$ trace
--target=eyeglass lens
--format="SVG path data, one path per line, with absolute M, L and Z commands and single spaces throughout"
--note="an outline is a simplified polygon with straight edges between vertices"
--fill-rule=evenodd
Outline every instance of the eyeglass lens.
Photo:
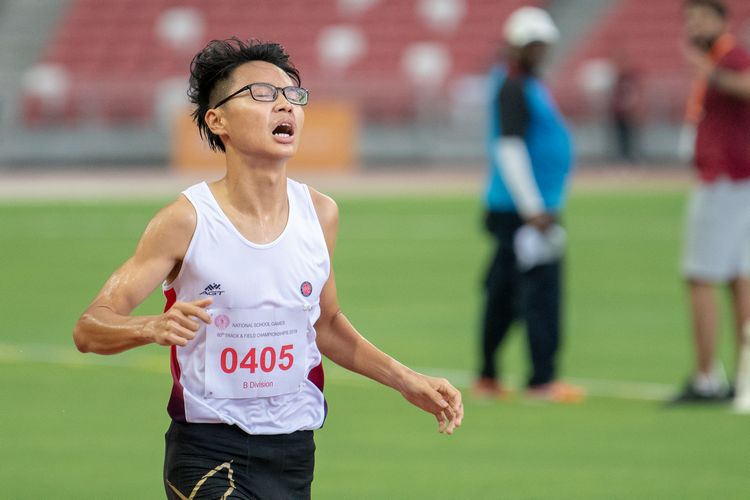
M 250 91 L 254 99 L 261 101 L 276 101 L 278 88 L 269 84 L 261 83 L 255 83 L 250 85 Z M 284 95 L 292 104 L 306 104 L 308 95 L 308 93 L 305 89 L 298 87 L 291 86 L 281 89 Z

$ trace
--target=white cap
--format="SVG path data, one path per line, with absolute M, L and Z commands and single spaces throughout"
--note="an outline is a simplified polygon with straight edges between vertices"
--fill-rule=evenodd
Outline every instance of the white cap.
M 522 47 L 533 42 L 543 42 L 549 44 L 555 43 L 559 37 L 559 32 L 553 21 L 549 15 L 545 10 L 534 7 L 521 7 L 512 13 L 507 20 L 504 27 L 504 34 L 505 38 L 509 44 L 518 47 Z

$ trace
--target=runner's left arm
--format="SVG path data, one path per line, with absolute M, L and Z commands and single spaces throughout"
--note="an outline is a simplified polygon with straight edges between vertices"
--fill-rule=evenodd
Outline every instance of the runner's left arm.
M 315 326 L 317 334 L 317 344 L 322 354 L 346 369 L 358 373 L 399 391 L 409 402 L 435 416 L 439 425 L 438 430 L 443 433 L 452 434 L 455 428 L 461 425 L 464 411 L 460 392 L 446 379 L 427 376 L 414 371 L 382 352 L 361 335 L 341 311 L 338 303 L 335 276 L 332 268 L 329 278 L 322 291 L 320 299 L 321 315 Z M 333 257 L 338 226 L 338 208 L 333 200 L 311 189 L 312 196 L 325 237 L 330 256 Z

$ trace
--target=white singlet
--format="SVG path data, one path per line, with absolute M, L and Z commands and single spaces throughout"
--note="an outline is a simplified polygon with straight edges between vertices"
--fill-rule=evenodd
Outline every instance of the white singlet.
M 171 418 L 182 422 L 235 424 L 249 434 L 282 434 L 319 428 L 325 419 L 326 407 L 322 391 L 323 379 L 321 355 L 316 345 L 314 325 L 320 315 L 319 295 L 330 273 L 330 260 L 323 233 L 307 186 L 288 179 L 289 217 L 285 228 L 277 239 L 267 244 L 255 244 L 244 238 L 224 213 L 205 182 L 190 187 L 182 193 L 193 205 L 197 214 L 196 228 L 176 280 L 163 286 L 168 308 L 176 301 L 192 301 L 211 296 L 213 303 L 208 310 L 212 317 L 211 325 L 202 324 L 195 337 L 184 347 L 171 347 L 173 386 L 168 408 Z

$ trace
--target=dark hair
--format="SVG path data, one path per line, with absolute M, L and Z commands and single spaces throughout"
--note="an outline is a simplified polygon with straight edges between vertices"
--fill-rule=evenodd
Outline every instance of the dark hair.
M 235 37 L 224 40 L 212 40 L 191 61 L 188 95 L 190 102 L 196 106 L 192 114 L 201 134 L 208 142 L 211 149 L 225 151 L 224 145 L 220 138 L 211 132 L 205 120 L 205 114 L 211 107 L 210 103 L 217 101 L 217 91 L 224 93 L 228 92 L 226 85 L 229 81 L 234 70 L 240 65 L 254 61 L 262 61 L 270 63 L 280 68 L 299 86 L 301 82 L 298 71 L 291 62 L 288 55 L 280 44 L 263 42 L 256 40 L 243 41 Z
M 727 18 L 728 11 L 726 6 L 723 1 L 719 0 L 685 0 L 684 5 L 686 7 L 691 7 L 695 6 L 700 7 L 706 7 L 714 10 L 716 14 L 723 18 Z

